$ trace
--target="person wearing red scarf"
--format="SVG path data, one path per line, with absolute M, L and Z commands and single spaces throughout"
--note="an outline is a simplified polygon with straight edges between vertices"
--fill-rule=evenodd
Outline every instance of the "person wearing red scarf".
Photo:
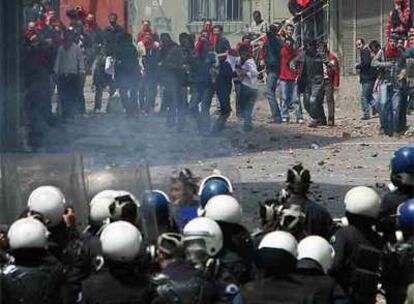
M 140 85 L 139 97 L 140 99 L 140 104 L 143 110 L 146 114 L 150 114 L 154 112 L 155 108 L 155 102 L 157 91 L 157 75 L 159 71 L 158 66 L 158 62 L 160 58 L 160 53 L 159 44 L 154 38 L 153 34 L 150 32 L 146 32 L 142 40 L 138 42 L 137 48 L 141 69 L 143 72 L 143 80 Z
M 298 97 L 296 79 L 297 81 L 298 74 L 296 70 L 292 70 L 290 65 L 292 61 L 298 56 L 298 50 L 294 46 L 294 41 L 290 36 L 289 39 L 286 39 L 284 44 L 280 51 L 280 71 L 279 75 L 282 104 L 281 114 L 282 122 L 290 122 L 290 117 L 289 110 L 292 105 L 295 110 L 296 118 L 296 122 L 301 124 L 304 123 L 301 103 Z
M 405 67 L 405 55 L 397 46 L 397 42 L 398 36 L 392 35 L 389 40 L 383 53 L 379 52 L 373 59 L 371 63 L 372 67 L 381 69 L 381 74 L 379 78 L 379 107 L 381 130 L 380 132 L 385 134 L 391 137 L 395 135 L 403 134 L 406 130 L 407 98 L 405 91 L 406 91 L 406 78 L 403 71 Z
M 394 9 L 390 12 L 387 20 L 386 31 L 386 38 L 387 42 L 388 42 L 392 34 L 396 33 L 401 36 L 406 37 L 408 32 L 411 19 L 410 0 L 394 0 Z

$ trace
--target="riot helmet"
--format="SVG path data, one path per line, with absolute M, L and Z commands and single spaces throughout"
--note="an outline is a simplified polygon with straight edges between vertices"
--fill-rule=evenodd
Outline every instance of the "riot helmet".
M 241 224 L 242 220 L 242 209 L 239 203 L 233 196 L 227 195 L 218 195 L 213 197 L 209 200 L 205 206 L 204 212 L 204 216 L 208 218 L 212 219 L 216 221 L 220 221 L 233 224 Z
M 227 177 L 220 175 L 211 175 L 204 179 L 201 184 L 199 190 L 200 203 L 202 210 L 209 200 L 213 197 L 217 195 L 226 194 L 233 195 L 233 187 L 230 181 Z
M 153 190 L 151 191 L 146 191 L 143 196 L 143 211 L 146 216 L 151 216 L 155 215 L 158 226 L 170 226 L 170 209 L 169 211 L 170 200 L 168 196 L 163 192 L 159 190 Z
M 95 195 L 92 199 L 90 203 L 90 220 L 95 224 L 100 225 L 104 221 L 110 218 L 111 214 L 109 208 L 109 207 L 114 201 L 117 195 L 117 191 L 113 190 L 104 190 Z
M 117 195 L 112 203 L 110 204 L 109 209 L 111 216 L 111 220 L 112 222 L 120 220 L 127 221 L 134 224 L 138 223 L 139 217 L 139 203 L 137 199 L 130 193 L 126 191 L 117 191 Z
M 9 244 L 11 250 L 23 249 L 36 248 L 43 248 L 43 249 L 47 247 L 47 241 L 49 233 L 47 229 L 43 223 L 36 219 L 29 217 L 20 219 L 14 222 L 9 229 L 7 236 Z
M 368 187 L 363 186 L 359 186 L 353 188 L 346 193 L 344 201 L 345 205 L 345 211 L 351 214 L 362 216 L 375 219 L 377 218 L 380 210 L 380 198 L 376 191 Z
M 183 232 L 185 252 L 188 260 L 196 265 L 204 265 L 207 259 L 215 256 L 219 253 L 223 246 L 223 234 L 221 228 L 214 220 L 207 218 L 195 218 L 188 223 L 184 228 Z
M 399 228 L 406 232 L 413 234 L 414 234 L 414 199 L 410 199 L 405 202 L 399 205 L 399 206 L 397 210 L 397 214 L 398 224 Z
M 296 266 L 297 246 L 297 241 L 293 235 L 284 231 L 274 231 L 266 235 L 259 244 L 256 264 L 264 273 L 264 275 L 273 275 L 282 276 L 294 270 Z
M 123 262 L 129 262 L 135 259 L 138 255 L 140 251 L 142 243 L 142 236 L 139 230 L 135 226 L 128 222 L 124 221 L 117 221 L 106 226 L 101 233 L 100 240 L 102 248 L 102 252 L 105 257 L 112 261 Z
M 391 160 L 391 180 L 394 185 L 398 187 L 402 187 L 406 186 L 410 187 L 414 187 L 414 145 L 407 145 L 395 151 Z
M 287 173 L 287 177 L 286 184 L 289 192 L 298 195 L 304 195 L 308 192 L 311 182 L 311 176 L 309 170 L 306 169 L 305 170 L 301 163 L 288 169 Z
M 64 195 L 60 189 L 54 186 L 42 186 L 35 189 L 30 195 L 28 201 L 28 207 L 30 211 L 34 211 L 43 214 L 50 222 L 50 226 L 56 226 L 62 222 L 62 217 L 65 211 L 65 205 L 66 201 Z
M 318 263 L 326 274 L 331 267 L 334 260 L 335 254 L 334 248 L 323 238 L 319 236 L 308 236 L 299 242 L 298 247 L 298 260 L 305 259 L 310 259 Z
M 157 242 L 157 246 L 158 252 L 168 257 L 174 257 L 181 256 L 182 253 L 183 237 L 181 234 L 175 233 L 162 233 L 158 238 Z

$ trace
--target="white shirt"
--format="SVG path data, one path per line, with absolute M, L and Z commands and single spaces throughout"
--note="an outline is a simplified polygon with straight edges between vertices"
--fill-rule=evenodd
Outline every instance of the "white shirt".
M 54 71 L 56 75 L 61 75 L 76 74 L 85 73 L 85 69 L 84 58 L 81 48 L 77 45 L 73 44 L 70 48 L 66 49 L 62 46 L 59 47 L 54 67 Z
M 245 77 L 241 80 L 242 84 L 243 84 L 253 89 L 257 89 L 258 87 L 258 75 L 259 75 L 256 64 L 254 60 L 255 59 L 248 59 L 240 68 L 246 71 L 246 73 Z
M 252 22 L 250 27 L 249 30 L 251 33 L 260 34 L 265 34 L 267 31 L 268 26 L 266 21 L 262 20 L 263 21 L 258 24 L 257 25 L 255 21 Z

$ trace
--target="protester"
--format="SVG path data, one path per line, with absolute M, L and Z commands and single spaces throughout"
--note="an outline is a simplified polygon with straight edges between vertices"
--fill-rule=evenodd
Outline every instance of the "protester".
M 390 11 L 389 15 L 387 19 L 386 30 L 386 37 L 388 42 L 393 34 L 403 37 L 407 37 L 408 32 L 412 24 L 411 12 L 410 5 L 410 0 L 394 0 L 394 9 Z
M 154 112 L 155 108 L 155 101 L 157 93 L 158 78 L 159 70 L 158 65 L 160 58 L 160 54 L 159 43 L 155 41 L 153 34 L 149 32 L 145 32 L 142 40 L 138 42 L 137 47 L 139 56 L 141 63 L 140 65 L 143 73 L 143 79 L 141 83 L 139 96 L 142 109 L 145 113 L 150 114 Z
M 214 91 L 214 84 L 216 83 L 219 67 L 219 62 L 216 54 L 210 51 L 210 44 L 208 40 L 204 38 L 201 38 L 195 48 L 195 55 L 191 69 L 190 76 L 190 82 L 194 85 L 195 95 L 195 109 L 192 109 L 195 113 L 198 126 L 199 132 L 206 135 L 210 133 L 210 109 L 212 98 Z
M 57 77 L 59 94 L 62 107 L 62 116 L 65 118 L 73 118 L 75 114 L 82 114 L 84 106 L 79 97 L 82 76 L 85 74 L 85 66 L 83 54 L 81 48 L 77 45 L 75 43 L 76 34 L 72 31 L 69 30 L 64 33 L 63 45 L 59 47 L 56 60 L 54 67 L 54 72 Z
M 280 71 L 279 75 L 280 81 L 280 86 L 282 102 L 282 108 L 281 112 L 282 122 L 288 123 L 290 120 L 290 116 L 289 112 L 291 107 L 295 108 L 296 122 L 300 124 L 304 123 L 301 103 L 298 94 L 297 79 L 298 75 L 296 66 L 292 71 L 290 64 L 298 56 L 298 52 L 295 46 L 295 42 L 292 36 L 292 25 L 287 25 L 285 31 L 285 41 L 283 46 L 280 51 Z
M 118 53 L 116 53 L 117 63 L 115 69 L 115 79 L 120 90 L 121 100 L 126 113 L 131 117 L 138 114 L 138 94 L 137 90 L 139 81 L 141 81 L 141 75 L 138 66 L 138 53 L 132 42 L 132 37 L 129 33 L 124 33 L 123 37 L 119 39 Z
M 253 21 L 251 24 L 249 31 L 250 32 L 257 35 L 264 35 L 267 31 L 268 30 L 267 26 L 268 26 L 266 21 L 262 18 L 262 15 L 260 11 L 254 11 L 253 14 Z
M 406 81 L 403 69 L 405 65 L 401 59 L 403 54 L 400 49 L 397 48 L 397 37 L 392 35 L 383 53 L 375 57 L 372 61 L 371 66 L 375 68 L 382 68 L 381 75 L 379 103 L 380 109 L 380 117 L 381 131 L 390 136 L 403 134 L 406 129 L 407 97 L 407 92 Z
M 301 65 L 301 72 L 299 76 L 298 83 L 299 92 L 304 94 L 304 105 L 311 118 L 310 127 L 315 127 L 328 124 L 324 113 L 323 104 L 324 73 L 322 57 L 317 53 L 317 43 L 313 40 L 304 42 L 304 53 L 298 61 Z
M 328 117 L 327 124 L 330 126 L 334 126 L 335 122 L 335 110 L 334 89 L 339 87 L 340 78 L 339 73 L 339 63 L 337 57 L 329 51 L 328 46 L 326 42 L 321 42 L 319 45 L 318 51 L 321 56 L 323 60 L 324 70 L 324 82 L 323 97 L 321 98 L 326 98 L 327 104 L 328 113 Z
M 258 81 L 258 74 L 257 67 L 252 57 L 250 49 L 247 45 L 242 45 L 239 49 L 240 58 L 240 62 L 236 68 L 236 72 L 237 76 L 241 82 L 240 93 L 240 107 L 241 115 L 244 121 L 243 130 L 246 132 L 250 132 L 253 128 L 252 121 L 252 117 L 254 106 L 257 96 L 258 89 L 257 85 Z
M 271 115 L 270 123 L 281 123 L 282 120 L 279 107 L 279 103 L 276 97 L 276 92 L 277 84 L 279 79 L 281 56 L 281 51 L 283 43 L 278 34 L 278 26 L 274 24 L 269 26 L 269 31 L 267 32 L 266 41 L 264 45 L 264 55 L 265 53 L 264 62 L 266 67 L 267 79 L 266 97 L 267 97 L 271 111 Z
M 375 104 L 376 102 L 373 96 L 374 86 L 376 80 L 377 74 L 376 69 L 371 66 L 372 57 L 370 47 L 365 43 L 364 39 L 360 38 L 356 40 L 356 47 L 360 52 L 360 63 L 356 64 L 356 68 L 359 72 L 359 76 L 361 87 L 361 106 L 363 114 L 362 120 L 368 120 L 370 117 L 370 107 L 374 113 L 375 111 Z

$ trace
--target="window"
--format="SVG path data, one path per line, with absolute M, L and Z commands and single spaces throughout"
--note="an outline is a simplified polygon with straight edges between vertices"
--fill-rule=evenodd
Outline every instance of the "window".
M 241 4 L 242 0 L 189 0 L 189 21 L 203 21 L 209 19 L 216 21 L 240 21 L 242 13 L 241 8 Z

